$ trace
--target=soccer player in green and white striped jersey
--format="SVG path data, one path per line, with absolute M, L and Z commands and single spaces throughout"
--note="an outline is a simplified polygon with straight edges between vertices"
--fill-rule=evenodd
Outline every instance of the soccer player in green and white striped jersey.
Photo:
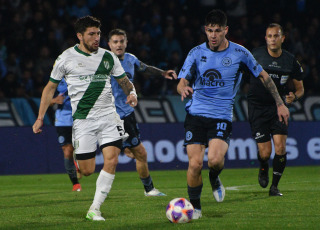
M 96 190 L 93 202 L 87 214 L 86 218 L 94 221 L 104 221 L 105 219 L 101 216 L 100 207 L 106 198 L 111 189 L 114 178 L 119 153 L 122 146 L 122 142 L 127 136 L 123 127 L 123 123 L 116 111 L 110 81 L 111 76 L 115 78 L 127 96 L 126 103 L 133 107 L 137 105 L 137 96 L 133 85 L 126 75 L 117 56 L 111 52 L 99 47 L 101 33 L 100 28 L 101 24 L 99 20 L 91 16 L 86 16 L 77 20 L 75 24 L 75 29 L 80 43 L 64 51 L 56 60 L 48 83 L 44 89 L 42 94 L 38 117 L 33 126 L 33 132 L 38 133 L 42 132 L 43 119 L 59 82 L 64 78 L 68 86 L 68 92 L 71 99 L 73 121 L 73 144 L 81 173 L 86 176 L 91 175 L 95 170 L 95 155 L 98 142 L 104 158 L 104 165 L 97 180 L 96 186 Z

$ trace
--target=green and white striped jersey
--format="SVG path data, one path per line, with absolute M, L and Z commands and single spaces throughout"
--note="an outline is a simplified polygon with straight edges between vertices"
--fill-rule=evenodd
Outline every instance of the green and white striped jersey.
M 64 76 L 68 86 L 68 94 L 71 99 L 72 113 L 73 119 L 84 119 L 94 117 L 100 117 L 111 113 L 115 111 L 114 99 L 110 82 L 110 77 L 119 78 L 126 76 L 126 75 L 117 56 L 111 52 L 103 48 L 99 48 L 98 51 L 90 54 L 85 53 L 78 48 L 78 44 L 64 51 L 56 60 L 49 80 L 55 83 L 59 83 Z

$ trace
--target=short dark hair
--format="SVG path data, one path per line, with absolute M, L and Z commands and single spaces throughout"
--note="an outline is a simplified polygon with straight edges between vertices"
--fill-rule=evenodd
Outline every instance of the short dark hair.
M 86 30 L 87 28 L 92 27 L 100 28 L 101 27 L 101 23 L 100 20 L 92 16 L 85 16 L 78 19 L 77 20 L 74 25 L 75 31 L 76 33 L 80 33 L 83 34 Z
M 126 31 L 121 29 L 114 29 L 110 31 L 108 35 L 108 39 L 110 42 L 111 37 L 114 35 L 122 35 L 126 37 L 127 39 Z
M 227 26 L 227 17 L 225 13 L 221 10 L 213 9 L 215 10 L 210 11 L 207 15 L 205 19 L 205 24 L 206 26 L 211 25 Z
M 277 23 L 272 23 L 268 25 L 267 29 L 277 27 L 280 29 L 281 35 L 285 34 L 284 33 L 283 29 L 281 25 Z

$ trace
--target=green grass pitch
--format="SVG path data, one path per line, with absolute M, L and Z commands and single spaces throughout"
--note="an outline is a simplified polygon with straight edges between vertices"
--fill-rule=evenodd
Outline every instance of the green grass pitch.
M 245 169 L 225 169 L 220 177 L 226 189 L 226 194 L 224 202 L 218 203 L 214 200 L 208 178 L 208 170 L 202 172 L 204 183 L 201 200 L 203 217 L 188 224 L 173 224 L 168 221 L 165 215 L 166 206 L 171 199 L 179 197 L 188 198 L 186 186 L 186 170 L 172 171 L 150 171 L 156 188 L 168 195 L 164 197 L 145 197 L 143 193 L 143 187 L 136 172 L 117 172 L 111 192 L 101 208 L 102 214 L 106 218 L 106 222 L 91 222 L 86 220 L 85 216 L 94 196 L 97 173 L 80 180 L 83 189 L 81 192 L 71 192 L 72 187 L 66 174 L 36 175 L 8 176 L 0 176 L 0 229 L 101 229 L 320 229 L 320 166 L 310 166 L 308 167 L 287 167 L 278 188 L 285 195 L 281 197 L 268 197 L 268 188 L 264 189 L 259 186 L 257 178 L 258 172 L 257 168 Z

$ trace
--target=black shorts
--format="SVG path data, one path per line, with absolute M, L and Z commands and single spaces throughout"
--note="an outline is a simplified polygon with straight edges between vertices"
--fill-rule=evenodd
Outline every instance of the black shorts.
M 62 146 L 69 144 L 72 144 L 72 126 L 56 126 L 56 130 L 58 135 L 58 141 L 61 147 Z
M 124 118 L 124 126 L 125 132 L 129 134 L 129 136 L 127 140 L 123 142 L 123 149 L 128 148 L 136 147 L 137 146 L 141 143 L 140 136 L 140 131 L 137 123 L 136 120 L 134 112 L 132 112 L 132 113 Z
M 251 130 L 253 138 L 255 139 L 257 143 L 262 143 L 267 142 L 271 140 L 271 136 L 278 134 L 283 135 L 288 135 L 288 126 L 284 122 L 280 122 L 277 113 L 277 107 L 274 105 L 254 105 L 249 102 L 248 105 L 248 113 Z
M 228 144 L 229 144 L 232 131 L 232 124 L 230 121 L 219 119 L 208 118 L 200 116 L 194 116 L 187 113 L 184 124 L 185 132 L 185 136 L 184 145 L 193 144 L 199 144 L 204 145 L 208 148 L 208 144 L 211 139 L 219 139 L 223 140 Z

